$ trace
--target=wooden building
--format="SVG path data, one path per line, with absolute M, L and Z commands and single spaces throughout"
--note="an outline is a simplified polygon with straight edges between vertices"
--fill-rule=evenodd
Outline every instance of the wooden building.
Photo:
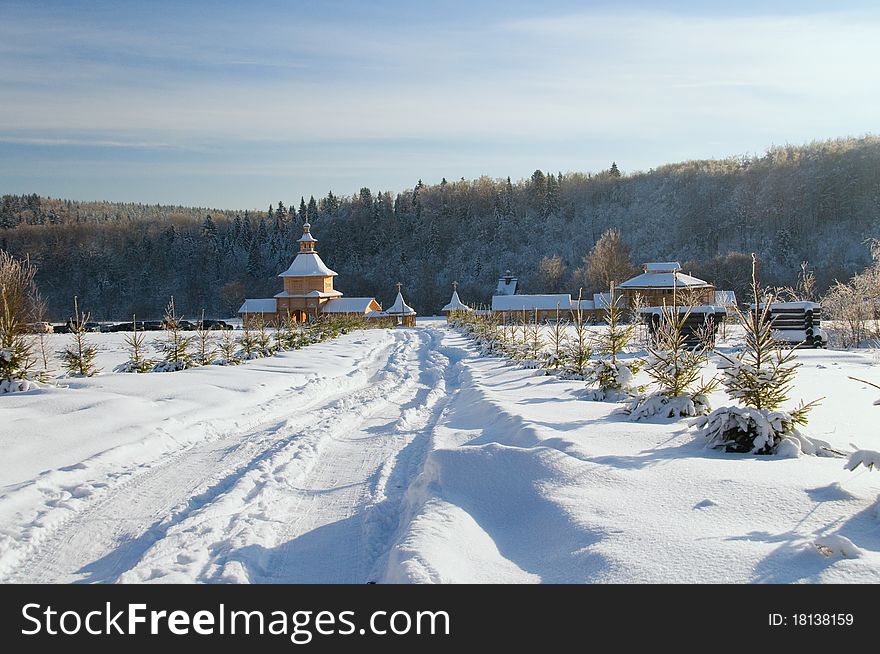
M 627 304 L 631 304 L 635 294 L 640 295 L 644 305 L 654 307 L 680 305 L 687 304 L 692 306 L 713 304 L 715 297 L 715 288 L 712 284 L 682 272 L 679 262 L 655 262 L 643 264 L 643 273 L 623 282 L 618 286 Z
M 368 317 L 381 311 L 381 305 L 373 298 L 342 298 L 343 293 L 334 288 L 334 279 L 338 274 L 327 267 L 318 254 L 316 247 L 317 239 L 310 233 L 310 225 L 307 221 L 303 226 L 303 234 L 298 240 L 299 252 L 287 270 L 278 275 L 283 279 L 283 290 L 272 298 L 256 299 L 247 299 L 238 311 L 243 320 L 258 318 L 264 322 L 289 315 L 301 322 L 325 313 L 359 315 Z

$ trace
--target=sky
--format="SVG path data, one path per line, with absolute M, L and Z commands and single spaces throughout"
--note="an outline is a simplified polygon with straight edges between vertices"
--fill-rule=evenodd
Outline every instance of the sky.
M 403 191 L 421 179 L 428 183 L 481 176 L 523 178 L 535 170 L 596 172 L 615 162 L 627 173 L 677 161 L 760 153 L 770 146 L 879 132 L 880 115 L 880 5 L 875 2 L 639 2 L 430 0 L 241 2 L 207 1 L 28 2 L 0 0 L 0 193 L 34 193 L 54 197 L 249 209 L 326 194 L 352 195 L 365 185 L 375 191 Z

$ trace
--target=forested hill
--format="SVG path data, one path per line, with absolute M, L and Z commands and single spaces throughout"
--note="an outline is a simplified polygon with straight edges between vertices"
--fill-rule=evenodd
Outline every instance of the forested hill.
M 880 237 L 880 138 L 868 137 L 773 148 L 761 156 L 671 164 L 648 172 L 620 175 L 616 168 L 596 174 L 540 172 L 517 182 L 484 178 L 422 185 L 394 194 L 363 189 L 351 198 L 330 193 L 319 201 L 271 204 L 266 212 L 243 212 L 148 205 L 74 202 L 31 196 L 3 196 L 0 211 L 0 247 L 18 256 L 28 255 L 39 268 L 38 284 L 55 318 L 67 317 L 74 293 L 96 319 L 157 316 L 171 294 L 186 315 L 231 315 L 244 295 L 266 298 L 281 289 L 277 274 L 285 269 L 295 254 L 303 217 L 311 221 L 321 257 L 339 274 L 336 286 L 347 295 L 376 295 L 386 307 L 393 299 L 396 280 L 404 282 L 406 299 L 422 314 L 435 314 L 448 299 L 455 278 L 465 302 L 487 302 L 500 272 L 508 268 L 520 275 L 522 292 L 594 290 L 584 281 L 581 260 L 607 228 L 619 227 L 635 261 L 680 260 L 686 270 L 726 288 L 741 289 L 749 272 L 742 253 L 760 253 L 765 282 L 792 284 L 802 260 L 808 259 L 822 287 L 864 268 L 871 261 L 865 239 Z M 541 259 L 559 255 L 565 268 L 541 272 Z

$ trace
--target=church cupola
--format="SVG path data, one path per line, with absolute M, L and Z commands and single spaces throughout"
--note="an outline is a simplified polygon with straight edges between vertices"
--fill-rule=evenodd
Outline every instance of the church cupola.
M 310 223 L 306 222 L 303 225 L 303 236 L 298 240 L 300 249 L 300 253 L 313 253 L 317 251 L 315 245 L 318 241 L 310 233 Z

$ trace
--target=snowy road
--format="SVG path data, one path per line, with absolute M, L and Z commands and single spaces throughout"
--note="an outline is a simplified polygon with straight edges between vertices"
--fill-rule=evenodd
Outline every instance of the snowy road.
M 274 418 L 247 431 L 204 440 L 153 465 L 81 503 L 30 550 L 7 580 L 11 581 L 53 582 L 174 581 L 301 582 L 364 582 L 373 579 L 377 562 L 387 551 L 397 523 L 401 495 L 418 471 L 429 446 L 432 428 L 448 398 L 446 384 L 450 360 L 437 349 L 441 332 L 431 329 L 394 331 L 389 342 L 350 361 L 347 383 L 328 385 L 316 396 L 312 384 L 290 387 L 285 396 L 272 398 Z

